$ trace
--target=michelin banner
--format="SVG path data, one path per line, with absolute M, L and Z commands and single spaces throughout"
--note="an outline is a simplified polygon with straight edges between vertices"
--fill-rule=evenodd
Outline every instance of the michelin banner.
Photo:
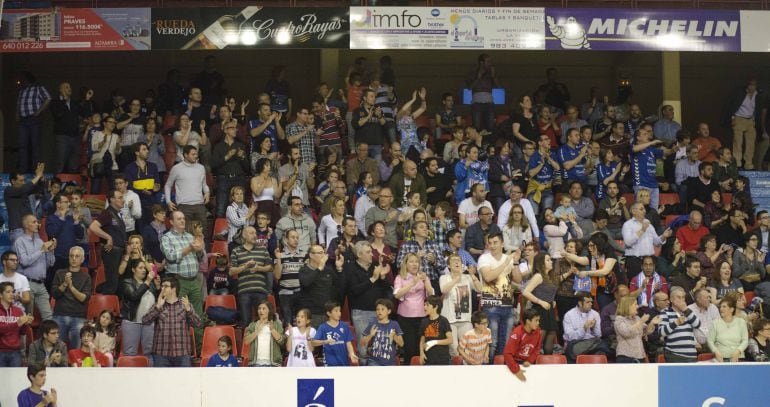
M 347 8 L 264 8 L 257 5 L 240 8 L 152 8 L 152 29 L 153 49 L 178 50 L 209 50 L 247 48 L 348 48 L 349 22 Z
M 150 50 L 150 8 L 57 8 L 52 9 L 6 10 L 2 15 L 2 27 L 0 31 L 0 52 L 48 52 L 71 51 L 115 51 Z
M 660 51 L 740 52 L 742 32 L 740 12 L 736 10 L 674 10 L 559 8 L 545 8 L 545 46 L 549 50 Z M 766 48 L 768 20 L 764 19 L 761 24 Z
M 544 9 L 512 7 L 500 8 L 458 7 L 350 7 L 350 49 L 471 49 L 532 50 L 544 49 Z

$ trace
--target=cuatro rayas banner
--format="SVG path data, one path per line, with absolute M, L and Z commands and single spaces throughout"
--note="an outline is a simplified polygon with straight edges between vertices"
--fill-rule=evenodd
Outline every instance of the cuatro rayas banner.
M 47 52 L 70 51 L 113 51 L 150 50 L 150 8 L 58 8 L 48 9 L 7 10 L 2 15 L 2 26 L 0 30 L 0 52 Z
M 152 31 L 153 49 L 179 50 L 177 49 L 202 50 L 257 48 L 349 48 L 349 8 L 266 8 L 258 6 L 250 6 L 242 8 L 152 8 Z
M 608 9 L 573 8 L 545 8 L 546 39 L 545 44 L 547 50 L 595 50 L 628 51 L 648 50 L 741 52 L 741 20 L 739 10 L 702 10 L 696 9 L 682 10 Z

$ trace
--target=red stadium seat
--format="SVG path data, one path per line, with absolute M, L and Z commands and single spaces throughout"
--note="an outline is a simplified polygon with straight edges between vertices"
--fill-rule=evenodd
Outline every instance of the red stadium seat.
M 697 356 L 697 360 L 700 362 L 706 362 L 711 360 L 715 358 L 715 355 L 712 353 L 702 353 Z
M 39 234 L 40 238 L 44 241 L 49 241 L 48 236 L 46 230 L 46 217 L 42 217 L 44 218 L 40 219 L 39 226 Z
M 678 204 L 679 202 L 679 195 L 676 193 L 660 193 L 659 196 L 659 204 L 661 205 L 665 204 L 666 205 Z
M 419 128 L 420 127 L 424 127 L 431 128 L 432 130 L 431 123 L 431 117 L 424 115 L 422 115 L 415 119 L 416 126 Z
M 228 230 L 228 226 L 227 219 L 225 218 L 217 218 L 215 221 L 213 231 L 213 236 L 216 236 L 222 234 L 226 236 Z
M 453 356 L 451 360 L 452 365 L 464 365 L 462 356 Z
M 201 357 L 208 357 L 218 352 L 217 346 L 219 338 L 225 336 L 229 336 L 233 345 L 233 352 L 237 351 L 236 345 L 235 332 L 234 327 L 227 325 L 218 325 L 216 326 L 209 326 L 204 329 Z
M 505 363 L 504 359 L 504 355 L 495 355 L 493 362 L 493 364 L 498 365 L 504 365 Z
M 629 206 L 635 202 L 635 197 L 634 193 L 625 193 L 621 195 L 626 198 L 626 205 Z
M 663 354 L 659 354 L 657 358 L 657 363 L 666 363 L 665 356 Z
M 242 342 L 240 350 L 240 353 L 242 357 L 242 362 L 241 366 L 246 367 L 248 367 L 249 359 L 249 352 L 250 344 L 246 343 L 245 339 Z M 244 331 L 244 338 L 245 338 L 245 329 Z
M 118 297 L 115 295 L 109 295 L 95 294 L 91 296 L 88 304 L 87 313 L 87 319 L 92 320 L 100 314 L 105 309 L 110 311 L 114 316 L 120 314 L 120 305 Z
M 511 117 L 508 115 L 497 115 L 496 118 L 496 125 L 500 126 L 499 125 L 506 120 L 507 120 Z
M 117 367 L 149 367 L 149 359 L 145 356 L 120 356 L 117 361 Z
M 236 300 L 235 295 L 208 295 L 204 304 L 204 311 L 210 306 L 218 306 L 225 307 L 231 309 L 237 309 Z
M 79 186 L 83 186 L 83 179 L 81 175 L 79 174 L 60 173 L 55 175 L 55 177 L 62 181 L 62 183 L 75 183 Z
M 754 291 L 748 291 L 744 293 L 744 295 L 746 302 L 747 305 L 751 303 L 751 301 L 755 298 L 755 294 Z
M 95 277 L 93 281 L 93 289 L 92 294 L 96 294 L 96 289 L 98 286 L 106 281 L 106 277 L 105 273 L 104 266 L 105 265 L 101 264 L 96 267 Z
M 578 355 L 576 361 L 577 364 L 606 364 L 608 363 L 606 355 Z
M 229 252 L 227 242 L 225 241 L 213 241 L 211 249 L 211 253 L 220 253 L 229 256 Z
M 200 362 L 199 367 L 207 367 L 210 357 L 208 356 L 204 357 L 202 357 Z
M 420 356 L 413 356 L 410 361 L 410 365 L 414 366 L 418 366 L 421 365 L 420 360 Z
M 722 200 L 724 205 L 726 206 L 731 204 L 732 202 L 732 194 L 728 193 L 722 193 Z
M 540 354 L 536 360 L 536 364 L 567 364 L 567 358 L 563 355 L 548 355 Z

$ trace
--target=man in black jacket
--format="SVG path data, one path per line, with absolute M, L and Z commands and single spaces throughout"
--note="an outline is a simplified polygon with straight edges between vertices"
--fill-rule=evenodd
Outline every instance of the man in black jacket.
M 327 262 L 328 257 L 323 246 L 314 243 L 309 250 L 307 263 L 299 270 L 300 292 L 299 306 L 311 310 L 311 325 L 317 327 L 327 320 L 324 304 L 329 301 L 337 301 L 341 304 L 344 291 L 345 281 L 343 270 L 344 257 L 339 255 L 333 266 Z
M 72 91 L 69 83 L 64 82 L 59 85 L 59 96 L 51 102 L 50 108 L 54 121 L 54 133 L 56 140 L 57 161 L 56 172 L 77 173 L 78 169 L 80 153 L 79 123 L 80 111 L 80 105 L 71 98 Z

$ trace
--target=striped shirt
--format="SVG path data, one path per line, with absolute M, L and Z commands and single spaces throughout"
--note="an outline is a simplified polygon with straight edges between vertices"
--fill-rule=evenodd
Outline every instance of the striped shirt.
M 299 147 L 303 163 L 316 163 L 315 144 L 315 130 L 313 125 L 311 123 L 309 130 L 300 138 L 296 144 Z M 287 139 L 298 135 L 308 127 L 297 122 L 293 122 L 288 125 L 285 130 Z
M 168 273 L 178 275 L 184 278 L 191 278 L 196 276 L 199 270 L 199 261 L 195 252 L 191 252 L 183 256 L 182 253 L 186 247 L 190 246 L 194 239 L 192 234 L 185 232 L 179 233 L 172 229 L 161 236 L 161 249 L 166 258 L 167 262 L 166 269 Z
M 341 144 L 341 135 L 344 121 L 343 121 L 337 108 L 329 106 L 325 106 L 321 115 L 315 114 L 315 127 L 322 130 L 320 137 L 319 147 L 336 146 Z
M 272 264 L 272 260 L 268 252 L 264 247 L 254 245 L 250 251 L 243 245 L 235 248 L 231 254 L 231 267 L 239 267 L 247 263 L 252 260 L 256 262 L 256 266 L 263 266 Z M 250 270 L 246 269 L 238 275 L 238 294 L 253 293 L 262 293 L 269 294 L 270 290 L 267 286 L 267 274 L 264 272 L 260 272 L 253 269 Z
M 20 92 L 17 101 L 19 117 L 24 118 L 33 116 L 47 100 L 51 99 L 49 92 L 42 85 L 32 84 L 23 88 Z
M 201 320 L 194 310 L 191 305 L 190 311 L 185 311 L 182 301 L 179 300 L 173 303 L 165 303 L 160 311 L 157 306 L 153 306 L 142 319 L 142 324 L 147 324 L 155 322 L 153 346 L 153 353 L 163 356 L 170 357 L 175 357 L 188 355 L 192 354 L 191 339 L 189 332 L 189 327 L 201 327 Z
M 279 281 L 280 290 L 278 294 L 290 294 L 299 291 L 300 287 L 299 276 L 299 271 L 305 263 L 305 253 L 299 250 L 292 252 L 285 250 L 282 252 L 281 263 L 281 277 Z
M 661 321 L 658 326 L 658 330 L 661 336 L 665 336 L 665 351 L 680 356 L 694 359 L 697 357 L 696 342 L 694 334 L 694 330 L 700 328 L 700 321 L 695 312 L 690 313 L 686 318 L 686 322 L 681 325 L 677 325 L 677 320 L 681 314 L 674 311 L 671 307 L 661 314 Z
M 483 328 L 487 331 L 481 334 L 476 333 L 474 329 L 469 330 L 460 338 L 459 347 L 468 358 L 479 363 L 485 363 L 488 361 L 486 357 L 486 350 L 492 341 L 490 328 Z

